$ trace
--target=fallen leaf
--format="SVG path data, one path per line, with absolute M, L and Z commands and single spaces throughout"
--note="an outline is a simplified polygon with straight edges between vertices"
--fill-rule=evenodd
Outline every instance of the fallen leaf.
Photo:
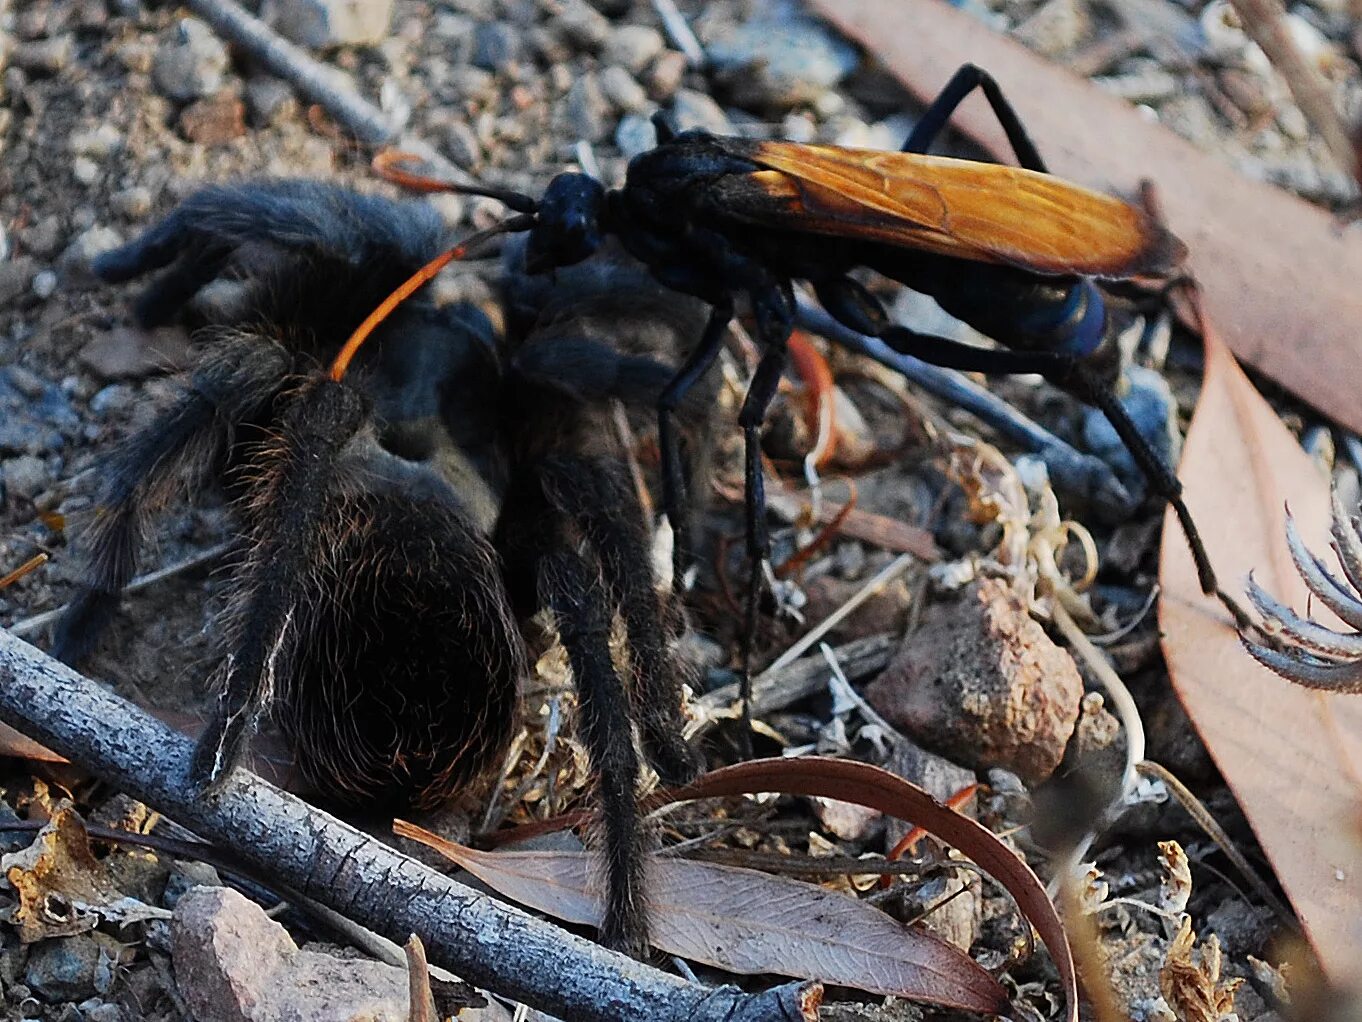
M 0 756 L 39 762 L 58 764 L 66 764 L 68 760 L 6 724 L 0 723 Z
M 754 760 L 711 771 L 684 788 L 657 793 L 644 803 L 649 810 L 677 801 L 772 792 L 809 797 L 821 796 L 855 803 L 922 827 L 978 864 L 1008 891 L 1050 952 L 1060 976 L 1066 998 L 1066 1020 L 1077 1022 L 1077 978 L 1071 950 L 1061 919 L 1036 874 L 990 830 L 941 803 L 919 787 L 883 769 L 855 761 L 809 756 Z M 590 813 L 563 814 L 556 822 L 557 828 L 582 825 L 590 819 Z M 541 821 L 515 830 L 526 837 L 548 832 L 555 821 Z
M 1238 355 L 1306 401 L 1354 430 L 1362 430 L 1362 401 L 1356 400 L 1357 375 L 1339 368 L 1362 364 L 1362 231 L 1337 231 L 1329 214 L 1271 186 L 1249 180 L 1218 159 L 1205 154 L 1125 103 L 995 32 L 974 17 L 939 0 L 814 0 L 813 6 L 835 26 L 868 49 L 918 98 L 933 99 L 957 68 L 970 61 L 989 71 L 1000 83 L 1053 172 L 1079 183 L 1133 195 L 1141 178 L 1154 180 L 1171 229 L 1191 248 L 1189 267 L 1203 286 L 1207 311 Z M 981 95 L 974 95 L 959 108 L 951 123 L 1000 159 L 1015 162 L 997 121 Z
M 126 924 L 149 919 L 170 919 L 171 912 L 123 895 L 114 885 L 102 863 L 97 860 L 90 849 L 84 825 L 69 802 L 63 802 L 27 848 L 0 857 L 0 868 L 19 899 L 9 920 L 17 926 L 20 940 L 25 943 L 58 936 L 66 936 L 91 930 L 102 920 Z
M 1309 691 L 1278 678 L 1247 655 L 1218 603 L 1201 595 L 1195 567 L 1172 514 L 1165 520 L 1160 567 L 1160 626 L 1172 683 L 1189 716 L 1253 828 L 1327 973 L 1339 981 L 1356 975 L 1361 961 L 1357 949 L 1362 936 L 1362 844 L 1357 830 L 1362 801 L 1362 698 Z M 1308 596 L 1285 544 L 1285 508 L 1287 500 L 1306 544 L 1314 550 L 1325 550 L 1331 508 L 1327 481 L 1236 364 L 1209 321 L 1205 323 L 1206 369 L 1200 400 L 1187 437 L 1180 471 L 1188 507 L 1200 523 L 1210 559 L 1228 590 L 1241 590 L 1251 569 L 1264 589 L 1302 613 Z
M 848 895 L 796 880 L 736 867 L 655 855 L 648 865 L 648 891 L 652 914 L 650 941 L 662 951 L 741 975 L 772 974 L 811 979 L 988 1014 L 1004 1012 L 1009 1004 L 1003 988 L 965 953 L 923 930 L 907 927 L 872 906 Z M 393 832 L 434 848 L 502 894 L 523 905 L 575 924 L 597 925 L 602 912 L 593 856 L 579 852 L 481 852 L 443 839 L 399 819 Z

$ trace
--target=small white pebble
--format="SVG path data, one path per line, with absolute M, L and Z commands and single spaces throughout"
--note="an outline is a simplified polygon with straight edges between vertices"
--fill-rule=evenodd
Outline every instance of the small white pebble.
M 43 270 L 34 275 L 31 284 L 31 288 L 34 294 L 41 299 L 48 299 L 55 291 L 58 280 L 56 273 L 50 270 Z
M 85 156 L 79 156 L 73 161 L 72 168 L 73 175 L 80 184 L 88 186 L 93 184 L 99 177 L 100 170 L 99 165 L 95 160 Z

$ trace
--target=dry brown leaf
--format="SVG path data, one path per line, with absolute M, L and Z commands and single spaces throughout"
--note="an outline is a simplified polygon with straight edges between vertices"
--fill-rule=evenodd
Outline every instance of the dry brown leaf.
M 1008 1004 L 1003 988 L 963 952 L 921 929 L 909 928 L 870 905 L 851 896 L 792 879 L 720 864 L 654 855 L 649 864 L 648 891 L 652 909 L 651 942 L 661 950 L 739 975 L 772 974 L 819 980 L 880 994 L 901 996 L 983 1013 L 1004 1012 Z M 399 819 L 393 831 L 439 851 L 502 894 L 519 903 L 572 923 L 594 925 L 600 920 L 601 906 L 592 855 L 572 852 L 483 852 L 461 846 Z
M 1178 932 L 1170 943 L 1160 975 L 1160 991 L 1180 1022 L 1219 1022 L 1233 1013 L 1235 993 L 1244 980 L 1238 978 L 1221 980 L 1221 955 L 1218 937 L 1213 934 L 1202 944 L 1199 962 L 1192 960 L 1196 937 L 1192 930 L 1190 917 L 1184 915 Z
M 1190 717 L 1247 816 L 1326 971 L 1339 980 L 1357 975 L 1362 927 L 1362 846 L 1358 831 L 1362 799 L 1362 698 L 1309 691 L 1288 683 L 1257 664 L 1244 652 L 1221 607 L 1201 594 L 1194 565 L 1172 514 L 1165 521 L 1160 570 L 1160 621 L 1171 680 Z M 1201 526 L 1210 558 L 1228 589 L 1241 591 L 1250 569 L 1262 586 L 1299 611 L 1305 611 L 1307 594 L 1283 540 L 1287 500 L 1308 545 L 1324 550 L 1330 513 L 1328 483 L 1240 370 L 1210 324 L 1205 324 L 1206 372 L 1199 404 L 1189 432 L 1180 469 L 1187 505 Z
M 1362 402 L 1356 398 L 1357 374 L 1339 369 L 1362 364 L 1362 231 L 1338 232 L 1328 214 L 1273 187 L 1249 180 L 1143 116 L 1138 111 L 939 0 L 814 0 L 813 6 L 833 24 L 874 53 L 915 96 L 933 98 L 960 65 L 972 61 L 997 77 L 1053 171 L 1076 182 L 1133 195 L 1141 178 L 1155 181 L 1171 228 L 1191 248 L 1189 267 L 1205 289 L 1207 310 L 1239 356 L 1316 407 L 1355 430 L 1362 430 Z M 1002 160 L 1015 162 L 1000 127 L 981 95 L 963 104 L 951 122 Z
M 20 939 L 24 944 L 51 937 L 72 935 L 93 929 L 102 920 L 128 923 L 151 919 L 169 919 L 170 912 L 126 896 L 115 888 L 105 868 L 92 854 L 84 824 L 69 803 L 62 803 L 28 848 L 0 857 L 0 867 L 19 899 L 10 917 L 18 929 Z

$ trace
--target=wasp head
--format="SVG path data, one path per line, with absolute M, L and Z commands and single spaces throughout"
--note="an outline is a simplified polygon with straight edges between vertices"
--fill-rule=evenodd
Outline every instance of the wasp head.
M 537 207 L 537 220 L 530 232 L 525 265 L 530 273 L 540 273 L 553 268 L 573 265 L 585 259 L 598 249 L 603 239 L 602 215 L 605 191 L 601 183 L 591 176 L 579 173 L 562 173 L 552 179 Z

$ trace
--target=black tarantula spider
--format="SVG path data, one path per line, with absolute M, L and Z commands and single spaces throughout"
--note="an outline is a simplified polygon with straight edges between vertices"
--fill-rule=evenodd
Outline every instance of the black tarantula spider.
M 87 581 L 58 627 L 54 652 L 69 663 L 88 653 L 133 573 L 148 514 L 194 478 L 219 468 L 232 489 L 245 533 L 215 678 L 221 694 L 193 758 L 192 779 L 210 790 L 230 772 L 262 712 L 272 710 L 306 779 L 334 804 L 387 811 L 442 804 L 500 760 L 512 734 L 528 656 L 516 620 L 546 607 L 554 617 L 578 685 L 584 738 L 599 779 L 607 870 L 604 940 L 637 953 L 646 949 L 642 838 L 634 797 L 638 771 L 631 724 L 637 719 L 649 758 L 668 781 L 691 777 L 697 764 L 679 736 L 681 661 L 670 648 L 683 620 L 649 570 L 649 533 L 619 447 L 603 424 L 603 398 L 651 403 L 703 326 L 704 312 L 659 290 L 655 308 L 627 268 L 584 267 L 557 287 L 522 288 L 515 333 L 503 349 L 484 314 L 469 304 L 438 307 L 423 288 L 391 307 L 382 300 L 449 245 L 441 218 L 425 203 L 397 203 L 314 182 L 280 181 L 203 189 L 135 241 L 100 257 L 94 269 L 106 281 L 119 282 L 164 269 L 136 302 L 137 319 L 151 326 L 178 316 L 208 283 L 235 278 L 238 292 L 195 336 L 206 350 L 173 406 L 113 456 L 90 535 Z M 622 683 L 607 641 L 617 613 L 625 625 L 628 687 Z

